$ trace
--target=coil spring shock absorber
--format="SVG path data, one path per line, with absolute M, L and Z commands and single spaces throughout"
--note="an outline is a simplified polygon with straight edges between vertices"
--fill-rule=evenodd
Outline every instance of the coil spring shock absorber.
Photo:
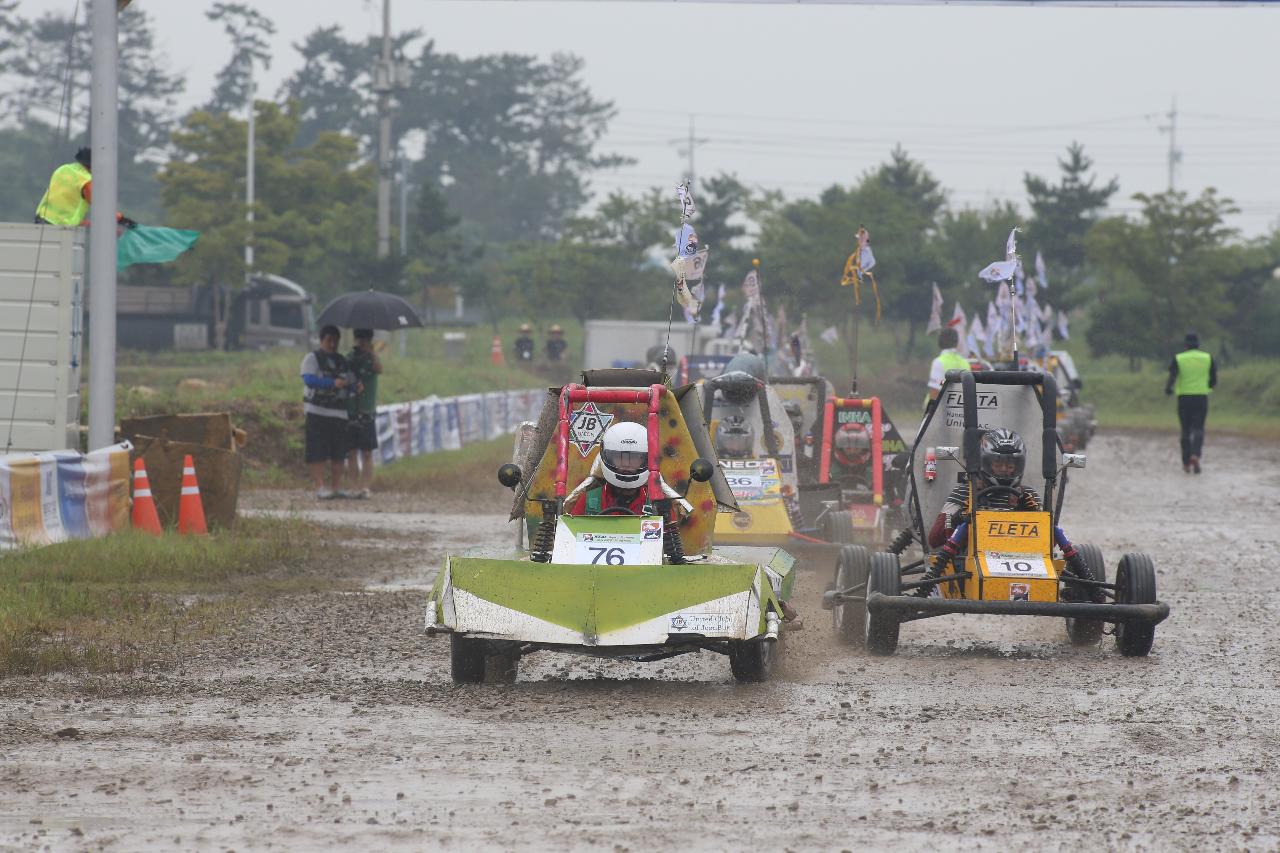
M 551 554 L 554 544 L 556 525 L 554 516 L 549 517 L 545 515 L 534 535 L 530 550 L 530 557 L 532 561 L 545 563 L 551 561 Z
M 893 554 L 901 556 L 902 554 L 910 544 L 913 538 L 912 532 L 910 528 L 904 528 L 892 542 L 888 550 Z
M 664 548 L 669 564 L 680 565 L 686 563 L 680 532 L 674 523 L 664 524 L 663 532 L 664 536 Z
M 922 581 L 936 580 L 941 577 L 951 560 L 950 556 L 943 552 L 939 552 L 930 559 L 925 572 Z M 937 588 L 938 583 L 924 583 L 915 590 L 916 597 L 927 598 L 931 595 L 932 591 Z

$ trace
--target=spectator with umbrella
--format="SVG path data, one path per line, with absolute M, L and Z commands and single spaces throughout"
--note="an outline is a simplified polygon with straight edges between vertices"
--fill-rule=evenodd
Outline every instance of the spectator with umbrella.
M 341 295 L 328 304 L 321 313 L 317 323 L 326 324 L 322 332 L 322 345 L 324 340 L 324 331 L 341 327 L 354 329 L 355 345 L 348 360 L 343 358 L 344 370 L 351 370 L 349 390 L 343 401 L 343 413 L 348 419 L 343 425 L 344 435 L 343 455 L 350 451 L 350 470 L 353 490 L 349 496 L 363 498 L 368 496 L 372 478 L 373 452 L 377 447 L 376 410 L 377 381 L 383 370 L 383 365 L 372 347 L 373 331 L 415 328 L 423 325 L 415 310 L 401 297 L 369 289 Z M 336 477 L 331 488 L 335 495 L 339 494 Z
M 339 496 L 343 466 L 346 456 L 348 421 L 347 389 L 354 383 L 345 358 L 337 351 L 341 333 L 336 326 L 329 324 L 320 329 L 320 347 L 305 356 L 301 363 L 300 372 L 304 387 L 305 445 L 305 460 L 309 468 L 318 500 L 328 500 Z

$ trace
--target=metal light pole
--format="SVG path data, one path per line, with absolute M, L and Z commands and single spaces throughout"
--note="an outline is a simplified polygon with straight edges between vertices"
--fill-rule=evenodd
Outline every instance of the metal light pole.
M 390 12 L 390 0 L 383 0 L 383 26 L 382 55 L 375 79 L 375 90 L 378 94 L 379 128 L 378 157 L 377 224 L 377 258 L 386 258 L 390 253 L 390 243 L 391 171 L 391 95 L 395 84 L 391 53 Z
M 117 96 L 118 23 L 116 2 L 93 3 L 91 10 L 92 63 L 91 98 L 91 139 L 94 200 L 90 208 L 89 292 L 90 322 L 89 413 L 88 445 L 91 450 L 108 446 L 114 442 L 117 279 L 116 211 L 118 206 Z
M 256 120 L 255 97 L 255 87 L 252 57 L 249 61 L 247 120 L 246 185 L 245 197 L 247 230 L 244 251 L 245 279 L 247 284 L 254 267 L 253 225 L 255 217 L 253 207 L 255 200 L 255 128 Z

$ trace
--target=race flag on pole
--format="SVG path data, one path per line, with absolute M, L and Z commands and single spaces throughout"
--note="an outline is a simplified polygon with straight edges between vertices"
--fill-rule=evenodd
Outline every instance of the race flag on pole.
M 723 282 L 718 286 L 717 299 L 717 303 L 712 313 L 711 320 L 711 326 L 720 329 L 725 297 L 725 286 Z
M 689 220 L 694 216 L 696 209 L 694 200 L 689 183 L 687 180 L 686 182 L 676 187 L 677 194 L 682 208 L 682 215 L 684 220 Z
M 1057 325 L 1059 338 L 1064 341 L 1069 339 L 1068 319 L 1066 311 L 1058 310 L 1057 315 Z
M 997 283 L 1010 280 L 1015 277 L 1019 265 L 1016 252 L 1016 235 L 1019 229 L 1014 226 L 1009 235 L 1006 245 L 1006 257 L 1004 261 L 992 263 L 979 272 L 979 277 L 990 283 Z
M 952 317 L 947 324 L 950 327 L 955 328 L 960 341 L 963 347 L 966 337 L 966 315 L 958 301 L 957 302 Z
M 1021 293 L 1025 292 L 1027 298 L 1032 299 L 1036 297 L 1037 293 L 1037 283 L 1034 277 L 1024 277 L 1023 269 L 1020 263 L 1018 278 L 1019 287 L 1018 292 Z
M 695 230 L 692 225 L 686 222 L 682 224 L 676 236 L 675 246 L 678 256 L 687 257 L 697 254 L 698 250 L 698 238 Z
M 871 273 L 876 261 L 870 246 L 869 233 L 865 227 L 860 225 L 856 235 L 857 244 L 854 250 L 847 258 L 840 284 L 844 286 L 854 286 L 855 305 L 860 305 L 861 297 L 860 290 L 861 282 L 864 277 L 870 281 L 876 302 L 876 321 L 881 320 L 881 304 L 876 279 Z
M 747 273 L 741 285 L 744 298 L 748 299 L 753 299 L 759 295 L 759 279 L 757 270 L 753 269 Z
M 1039 249 L 1036 254 L 1035 265 L 1036 276 L 1038 280 L 1040 287 L 1046 289 L 1048 288 L 1047 276 L 1046 269 L 1043 257 Z
M 935 282 L 932 287 L 932 298 L 931 309 L 926 330 L 926 334 L 932 333 L 940 330 L 942 326 L 941 315 L 941 311 L 943 303 L 943 297 L 938 287 Z
M 839 339 L 838 331 L 836 326 L 830 326 L 821 332 L 819 336 L 821 340 L 829 344 L 834 345 Z
M 989 301 L 987 307 L 986 326 L 988 333 L 988 337 L 994 337 L 1000 325 L 1000 313 L 994 302 Z
M 1052 324 L 1055 312 L 1051 304 L 1046 303 L 1041 312 L 1041 318 L 1043 323 L 1048 324 Z

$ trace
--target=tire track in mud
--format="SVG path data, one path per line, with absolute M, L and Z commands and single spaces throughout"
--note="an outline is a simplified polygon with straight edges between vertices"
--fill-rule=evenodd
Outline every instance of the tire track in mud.
M 1276 597 L 1263 585 L 1280 552 L 1272 520 L 1280 447 L 1212 436 L 1201 477 L 1181 474 L 1175 437 L 1125 434 L 1098 437 L 1085 472 L 1075 472 L 1063 524 L 1072 539 L 1101 546 L 1111 572 L 1125 550 L 1146 550 L 1156 560 L 1161 598 L 1174 608 L 1148 659 L 1121 659 L 1108 636 L 1099 647 L 1071 648 L 1060 620 L 954 616 L 904 625 L 898 656 L 872 659 L 836 642 L 818 602 L 830 568 L 801 572 L 796 598 L 807 627 L 788 636 L 784 671 L 769 685 L 735 686 L 724 660 L 707 652 L 642 666 L 543 654 L 528 661 L 517 685 L 453 687 L 448 681 L 447 642 L 422 636 L 422 591 L 444 551 L 472 537 L 508 535 L 503 517 L 462 513 L 362 521 L 372 540 L 400 525 L 425 541 L 387 535 L 388 564 L 370 572 L 370 590 L 355 594 L 302 596 L 257 618 L 234 636 L 204 644 L 175 671 L 120 678 L 17 679 L 0 684 L 0 781 L 9 793 L 0 820 L 0 842 L 15 848 L 189 848 L 686 849 L 995 848 L 1276 848 L 1280 808 L 1273 794 L 1280 744 L 1273 708 L 1280 706 Z

